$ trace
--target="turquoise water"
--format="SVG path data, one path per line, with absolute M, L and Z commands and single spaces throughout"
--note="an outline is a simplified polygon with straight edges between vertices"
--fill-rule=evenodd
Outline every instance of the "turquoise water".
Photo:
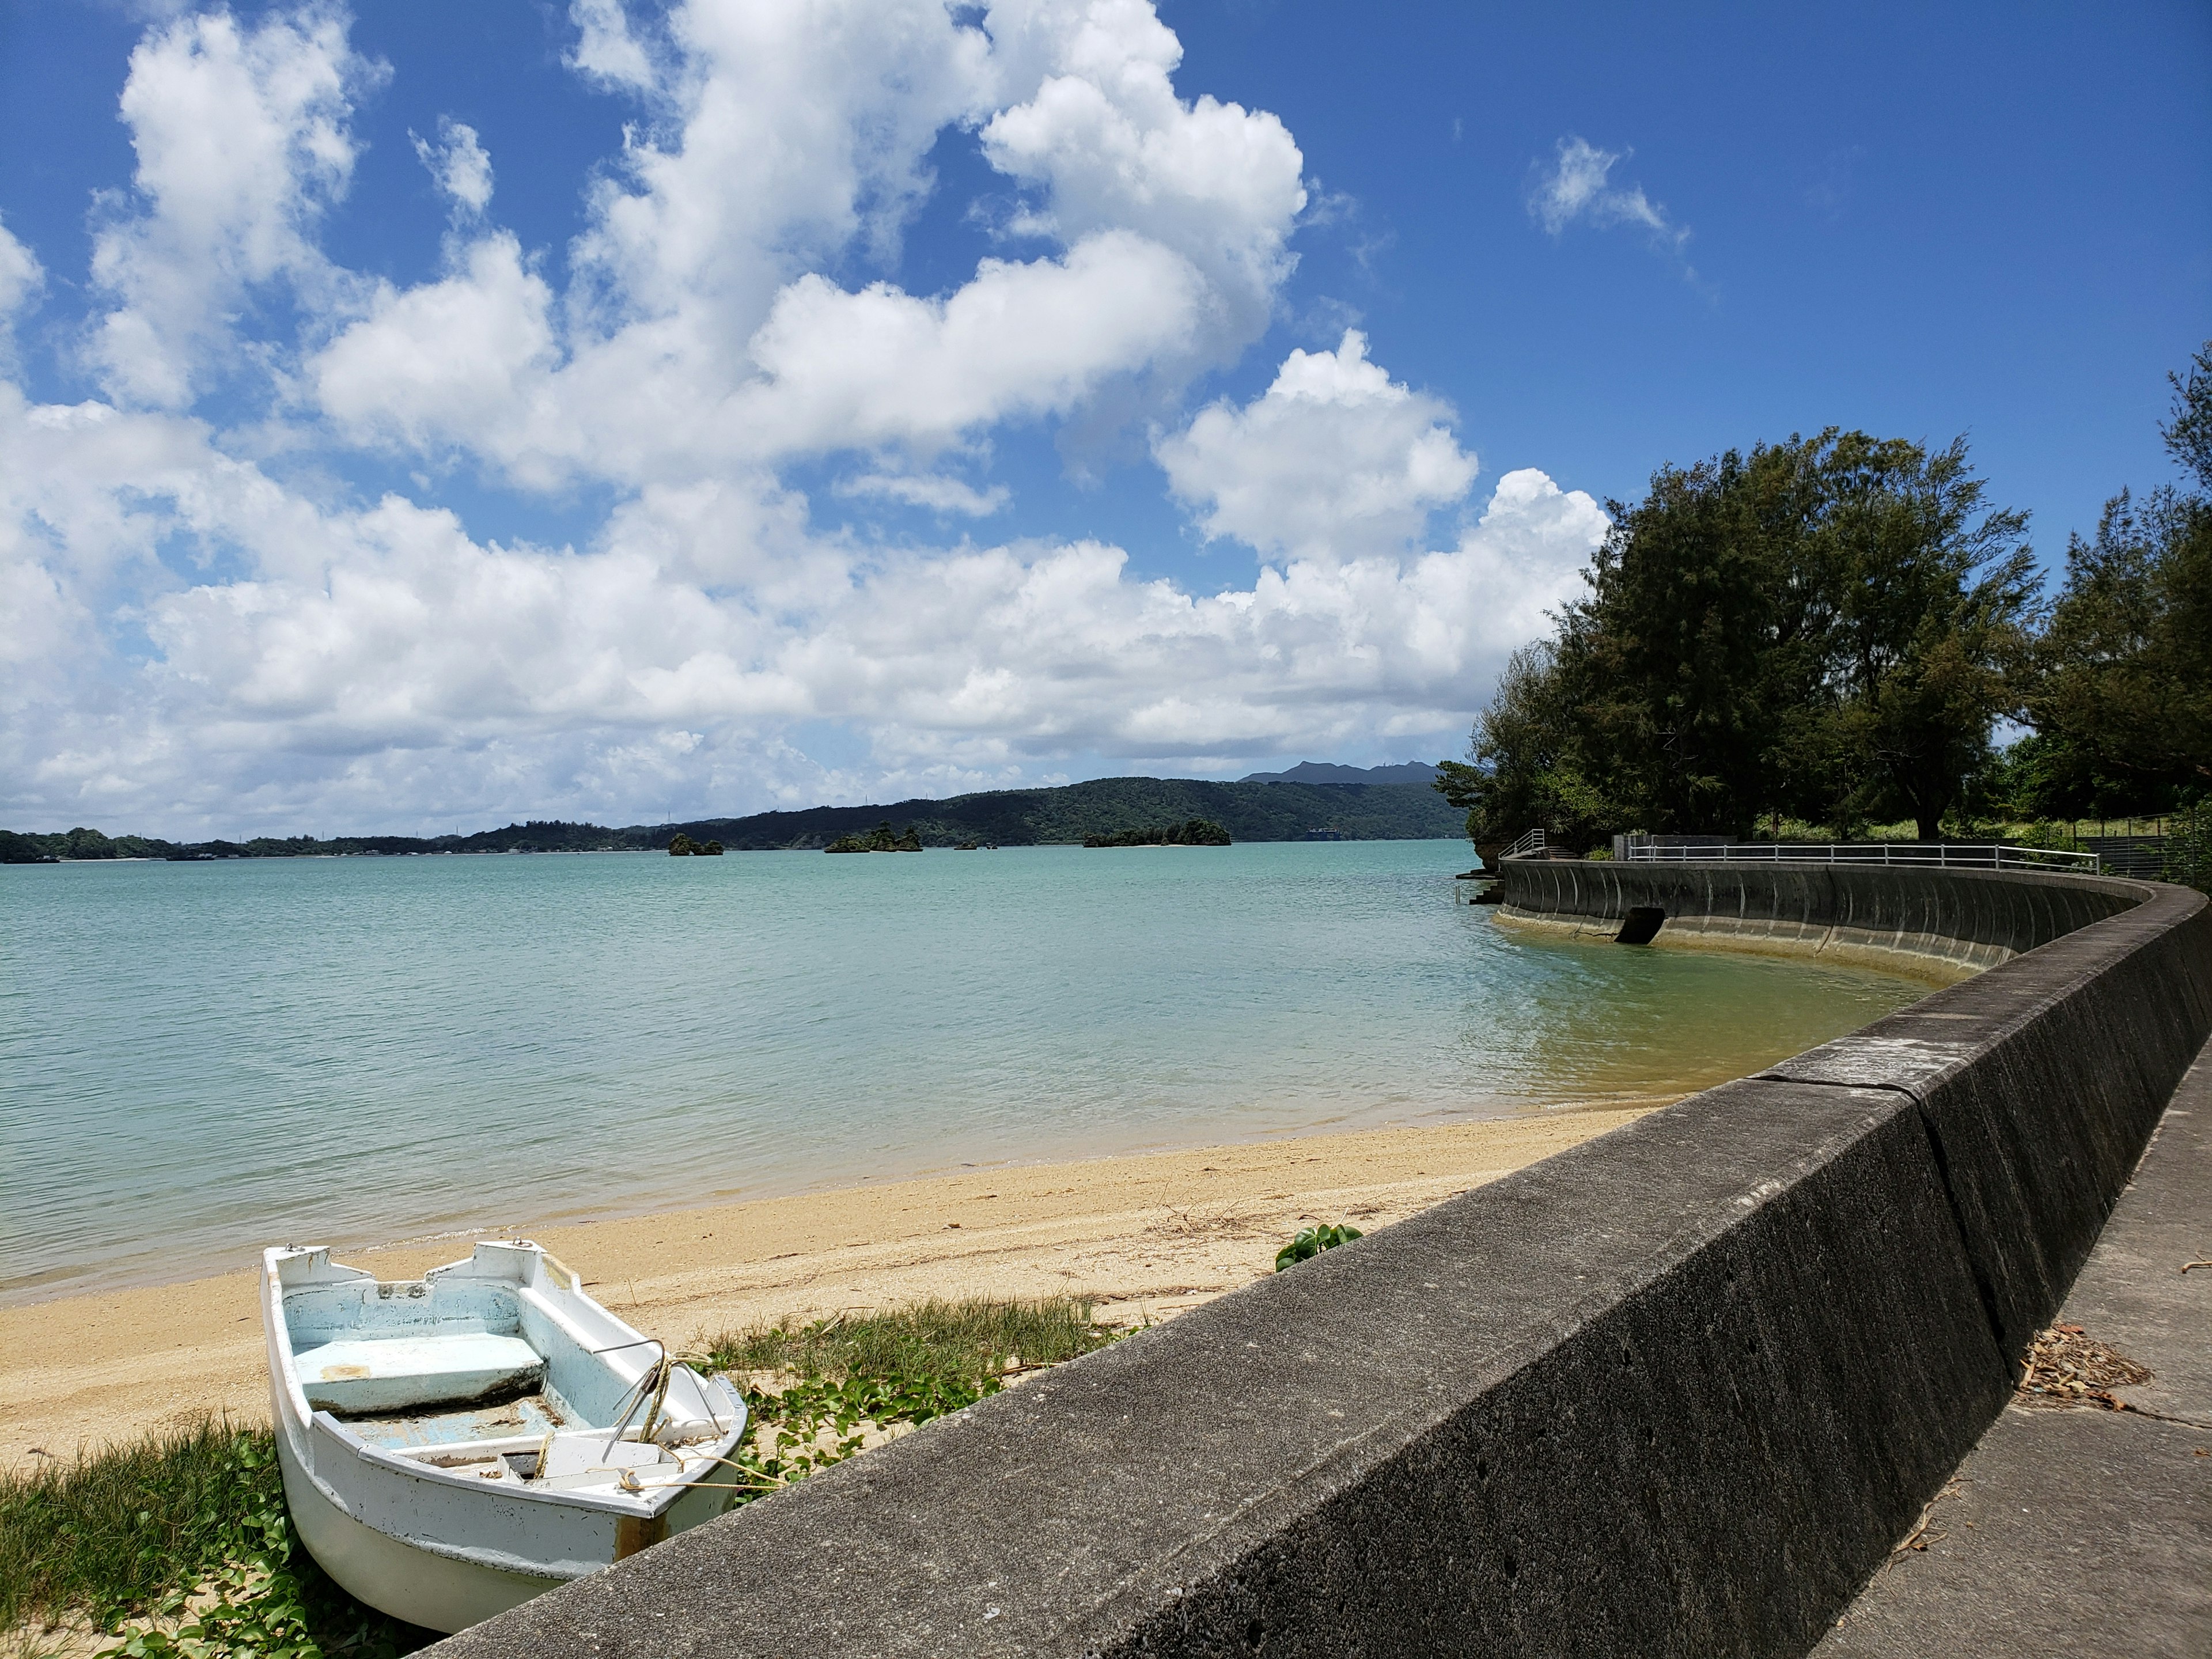
M 1454 897 L 1464 842 L 1252 844 L 1225 849 L 1028 849 L 832 858 L 794 852 L 693 860 L 632 854 L 89 864 L 0 869 L 0 1297 L 10 1299 L 234 1267 L 269 1241 L 355 1242 L 797 1190 L 957 1167 L 1535 1109 L 1561 1103 L 1682 1091 L 1722 1080 L 1872 1019 L 1925 988 L 1887 975 L 1754 958 L 1525 941 Z

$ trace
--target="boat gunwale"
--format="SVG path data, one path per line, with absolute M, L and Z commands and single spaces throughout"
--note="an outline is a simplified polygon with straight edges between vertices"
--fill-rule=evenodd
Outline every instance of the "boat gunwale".
M 289 1413 L 280 1413 L 279 1433 L 285 1432 L 282 1417 L 290 1415 L 312 1443 L 315 1429 L 328 1434 L 359 1460 L 392 1474 L 434 1481 L 489 1504 L 517 1500 L 653 1520 L 696 1489 L 736 1449 L 750 1420 L 743 1395 L 724 1377 L 702 1376 L 687 1365 L 720 1429 L 710 1394 L 718 1387 L 735 1413 L 734 1426 L 714 1436 L 709 1450 L 684 1458 L 678 1445 L 661 1447 L 679 1461 L 704 1464 L 697 1474 L 665 1482 L 641 1493 L 532 1487 L 520 1481 L 487 1483 L 465 1468 L 443 1468 L 374 1444 L 329 1410 L 309 1406 L 298 1371 L 294 1345 L 283 1304 L 286 1290 L 278 1260 L 322 1249 L 326 1264 L 355 1277 L 330 1283 L 428 1284 L 441 1268 L 432 1268 L 419 1279 L 382 1281 L 368 1272 L 330 1261 L 326 1246 L 286 1246 L 264 1249 L 264 1317 L 272 1366 Z M 593 1349 L 567 1316 L 534 1285 L 514 1282 L 518 1297 L 534 1298 L 536 1305 L 595 1359 L 618 1349 Z M 529 1240 L 499 1241 L 504 1248 L 524 1248 L 567 1278 L 568 1295 L 584 1297 L 580 1278 Z M 312 1455 L 300 1459 L 302 1472 L 323 1498 L 343 1513 L 352 1515 L 351 1506 L 316 1470 Z M 635 1340 L 619 1346 L 660 1346 L 597 1302 L 583 1297 Z M 464 1547 L 441 1544 L 432 1552 L 464 1561 L 477 1559 Z M 414 1547 L 431 1547 L 426 1540 L 389 1534 Z M 611 1437 L 635 1439 L 632 1425 L 626 1425 Z M 477 1259 L 472 1255 L 441 1267 L 464 1267 Z M 605 1426 L 585 1425 L 591 1432 L 611 1433 Z M 495 1443 L 454 1442 L 453 1446 Z

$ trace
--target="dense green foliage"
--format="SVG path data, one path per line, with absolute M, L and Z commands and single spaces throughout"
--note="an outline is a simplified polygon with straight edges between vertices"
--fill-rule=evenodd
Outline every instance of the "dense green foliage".
M 918 834 L 911 825 L 895 831 L 890 820 L 884 819 L 866 834 L 848 834 L 833 842 L 823 850 L 835 854 L 883 852 L 921 852 L 924 848 Z
M 390 1655 L 420 1645 L 423 1634 L 362 1607 L 332 1584 L 297 1543 L 287 1516 L 271 1436 L 210 1421 L 0 1480 L 0 1631 L 74 1612 L 106 1631 L 149 1615 L 174 1632 L 137 1631 L 115 1651 L 131 1655 L 254 1655 L 273 1659 L 313 1659 L 319 1655 Z M 187 1613 L 184 1598 L 196 1592 L 213 1595 L 213 1605 Z
M 1078 1357 L 1110 1341 L 1113 1333 L 1093 1323 L 1089 1300 L 1058 1298 L 1041 1301 L 931 1301 L 896 1312 L 848 1316 L 799 1325 L 785 1322 L 726 1334 L 713 1343 L 708 1363 L 716 1370 L 777 1377 L 775 1386 L 749 1388 L 752 1431 L 735 1457 L 734 1503 L 766 1496 L 859 1451 L 869 1430 L 894 1431 L 966 1407 L 1000 1390 L 1008 1376 Z
M 2108 502 L 2093 541 L 2074 537 L 2068 549 L 2066 582 L 2037 651 L 2037 672 L 2023 701 L 2035 733 L 2017 748 L 2008 774 L 1993 782 L 1992 796 L 2025 815 L 2166 811 L 2204 798 L 2212 789 L 2212 345 L 2207 345 L 2177 386 L 2176 406 L 2165 431 L 2169 452 L 2195 474 L 2197 491 L 2160 489 L 2139 506 L 2125 489 Z
M 1134 827 L 1202 817 L 1220 825 L 1237 842 L 1446 838 L 1460 834 L 1461 815 L 1419 784 L 1245 783 L 1125 777 L 1045 789 L 994 792 L 934 800 L 913 799 L 886 806 L 832 807 L 621 829 L 539 820 L 465 836 L 253 839 L 242 842 L 181 843 L 131 836 L 111 839 L 93 830 L 33 836 L 0 831 L 0 862 L 40 861 L 55 857 L 179 859 L 661 850 L 679 833 L 696 843 L 719 842 L 731 850 L 820 849 L 853 837 L 866 842 L 895 816 L 917 846 L 1074 844 Z
M 671 856 L 722 856 L 726 850 L 720 841 L 710 840 L 703 842 L 696 841 L 688 834 L 679 831 L 670 841 L 667 850 Z
M 1276 1255 L 1274 1267 L 1279 1273 L 1297 1263 L 1364 1236 L 1360 1230 L 1347 1224 L 1322 1224 L 1302 1230 Z
M 1108 834 L 1086 836 L 1082 845 L 1090 848 L 1165 846 L 1212 847 L 1232 845 L 1232 837 L 1223 826 L 1206 818 L 1194 817 L 1180 823 L 1122 830 Z
M 1991 505 L 1960 440 L 1942 449 L 1833 430 L 1656 472 L 1642 501 L 1607 504 L 1613 528 L 1585 574 L 1587 592 L 1559 611 L 1555 635 L 1516 653 L 1474 728 L 1468 762 L 1445 763 L 1437 784 L 1479 843 L 1504 842 L 1536 826 L 1577 851 L 1616 831 L 1720 834 L 1743 840 L 1790 821 L 1845 837 L 1902 817 L 1926 841 L 1980 819 L 2022 820 L 2086 812 L 2162 812 L 2185 806 L 2212 788 L 2212 507 L 2203 494 L 2161 489 L 2140 508 L 2124 491 L 2109 504 L 2094 542 L 2073 541 L 2063 592 L 2046 608 L 2021 514 Z M 2212 492 L 2212 345 L 2176 383 L 2168 448 Z M 2033 728 L 2002 751 L 1991 738 L 2007 719 Z

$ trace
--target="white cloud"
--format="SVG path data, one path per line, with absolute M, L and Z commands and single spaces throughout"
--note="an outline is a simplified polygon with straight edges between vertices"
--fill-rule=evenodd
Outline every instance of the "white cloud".
M 773 756 L 799 788 L 831 783 L 794 761 L 784 735 L 796 721 L 837 721 L 868 734 L 873 764 L 850 788 L 894 779 L 1002 778 L 1073 752 L 1168 766 L 1198 757 L 1456 740 L 1479 685 L 1566 592 L 1606 523 L 1590 500 L 1527 471 L 1504 478 L 1481 520 L 1447 550 L 1265 568 L 1251 586 L 1205 596 L 1130 574 L 1123 551 L 1096 541 L 860 558 L 745 490 L 653 493 L 611 521 L 605 544 L 586 551 L 477 542 L 452 514 L 392 497 L 357 512 L 321 510 L 214 449 L 197 423 L 171 416 L 32 407 L 14 398 L 0 422 L 8 523 L 45 527 L 0 548 L 0 583 L 38 608 L 52 655 L 15 677 L 6 758 L 15 816 L 236 826 L 257 799 L 280 817 L 309 799 L 387 823 L 415 808 L 456 809 L 503 789 L 544 811 L 650 816 L 625 789 L 678 789 L 684 811 L 765 805 L 776 797 L 753 766 Z M 131 590 L 154 654 L 138 662 L 101 637 L 100 617 Z M 180 570 L 160 553 L 179 544 L 222 553 L 234 574 Z
M 1274 116 L 1176 88 L 1181 48 L 1144 0 L 1003 0 L 978 15 L 929 0 L 685 0 L 635 29 L 618 0 L 574 0 L 575 72 L 633 100 L 637 119 L 586 193 L 584 228 L 562 261 L 495 222 L 490 163 L 473 130 L 447 122 L 417 150 L 456 208 L 434 276 L 400 286 L 337 268 L 316 239 L 353 166 L 352 105 L 374 79 L 331 8 L 198 15 L 147 29 L 123 101 L 139 156 L 134 193 L 98 227 L 92 352 L 107 399 L 42 406 L 0 378 L 0 823 L 106 823 L 171 833 L 434 823 L 520 810 L 616 819 L 1036 781 L 1088 757 L 1133 769 L 1458 741 L 1486 679 L 1565 594 L 1605 524 L 1594 502 L 1531 471 L 1507 474 L 1478 522 L 1439 548 L 1420 539 L 1429 514 L 1466 501 L 1477 470 L 1441 400 L 1392 380 L 1350 330 L 1333 351 L 1292 351 L 1261 397 L 1186 414 L 1182 387 L 1247 349 L 1279 312 L 1305 191 L 1298 148 Z M 1070 526 L 1068 538 L 882 549 L 815 521 L 823 501 L 876 499 L 984 521 L 1012 503 L 988 469 L 1010 423 L 1156 422 L 1158 459 L 1206 533 L 1247 540 L 1270 562 L 1245 584 L 1208 594 L 1133 573 L 1127 554 Z M 362 448 L 481 465 L 518 489 L 612 501 L 570 547 L 494 542 L 454 512 L 392 495 L 364 502 L 334 482 Z M 900 281 L 900 238 L 935 184 L 928 158 L 946 131 L 967 134 L 1018 194 L 1027 235 L 930 290 Z M 216 429 L 197 400 L 239 359 L 267 369 L 259 420 Z M 30 293 L 37 262 L 0 230 L 0 307 Z M 795 734 L 837 726 L 863 757 L 826 765 Z M 305 323 L 268 321 L 276 294 L 297 301 Z
M 1430 511 L 1464 497 L 1478 471 L 1476 458 L 1459 447 L 1448 427 L 1452 410 L 1440 399 L 1413 392 L 1367 359 L 1364 335 L 1347 329 L 1335 351 L 1292 350 L 1266 393 L 1241 409 L 1224 401 L 1200 411 L 1185 430 L 1158 439 L 1153 450 L 1177 497 L 1194 508 L 1206 536 L 1241 538 L 1264 555 L 1328 560 L 1395 551 L 1420 532 Z
M 763 374 L 731 401 L 757 453 L 806 453 L 902 443 L 927 451 L 954 441 L 966 429 L 1012 416 L 1062 413 L 1080 404 L 1105 376 L 1136 371 L 1188 346 L 1204 295 L 1198 274 L 1170 249 L 1122 230 L 1091 235 L 1062 258 L 1015 264 L 984 259 L 971 281 L 942 301 L 918 299 L 884 283 L 851 294 L 816 276 L 787 287 L 750 347 Z
M 1529 199 L 1529 211 L 1549 234 L 1557 236 L 1571 223 L 1580 218 L 1599 227 L 1626 225 L 1642 228 L 1666 249 L 1678 253 L 1690 238 L 1689 228 L 1673 223 L 1662 207 L 1650 201 L 1640 185 L 1622 189 L 1609 185 L 1611 169 L 1633 152 L 1602 150 L 1572 135 L 1559 141 L 1556 165 L 1547 173 L 1540 173 Z
M 446 277 L 402 291 L 380 283 L 362 320 L 350 325 L 309 362 L 307 372 L 321 408 L 354 441 L 396 442 L 422 450 L 442 447 L 513 423 L 525 383 L 550 367 L 555 357 L 550 289 L 530 268 L 513 234 L 498 231 L 455 250 Z
M 439 141 L 436 144 L 410 133 L 416 153 L 440 187 L 453 201 L 457 216 L 471 218 L 482 216 L 493 195 L 493 173 L 489 160 L 473 127 L 441 117 L 439 125 Z
M 35 255 L 0 222 L 0 371 L 14 367 L 15 360 L 15 331 L 19 317 L 31 308 L 45 286 L 45 272 Z
M 133 52 L 119 106 L 137 157 L 133 196 L 95 235 L 92 264 L 94 284 L 116 305 L 94 328 L 87 354 L 116 398 L 172 409 L 191 402 L 198 374 L 229 337 L 232 314 L 258 288 L 284 280 L 322 299 L 336 275 L 312 239 L 322 208 L 345 192 L 356 152 L 347 126 L 353 93 L 383 73 L 351 52 L 343 15 L 331 5 L 310 5 L 247 28 L 227 11 L 190 16 L 150 30 Z
M 346 376 L 337 416 L 350 428 L 467 447 L 532 486 L 589 475 L 635 483 L 779 456 L 896 447 L 925 455 L 998 420 L 1060 418 L 1140 380 L 1164 397 L 1203 365 L 1231 360 L 1264 328 L 1292 263 L 1285 244 L 1304 201 L 1299 153 L 1279 119 L 1206 98 L 1184 103 L 1169 78 L 1180 49 L 1143 0 L 993 7 L 982 28 L 924 0 L 683 4 L 667 16 L 670 64 L 656 68 L 612 0 L 577 5 L 577 62 L 599 78 L 650 91 L 660 120 L 633 137 L 573 252 L 579 283 L 553 307 L 507 280 L 438 303 L 443 315 L 484 319 L 503 305 L 527 310 L 495 331 L 511 340 L 550 323 L 555 349 L 513 384 L 507 419 L 442 418 L 435 384 L 392 380 L 391 408 L 373 408 L 374 377 Z M 985 157 L 1028 190 L 1058 252 L 1024 261 L 988 258 L 948 295 L 915 295 L 886 280 L 841 286 L 817 268 L 856 252 L 885 260 L 932 181 L 924 158 L 946 125 L 979 121 Z M 453 352 L 454 408 L 477 408 L 482 352 Z M 373 360 L 394 301 L 380 295 L 376 315 L 353 331 L 353 356 Z M 431 370 L 446 355 L 410 337 L 400 348 Z M 476 280 L 465 270 L 440 278 L 441 289 Z
M 1218 304 L 1212 350 L 1231 356 L 1264 328 L 1274 292 L 1291 268 L 1285 243 L 1306 201 L 1301 152 L 1279 118 L 1205 96 L 1188 104 L 1176 94 L 1170 77 L 1182 56 L 1180 44 L 1145 0 L 1094 0 L 1074 6 L 997 5 L 989 23 L 1013 74 L 1033 64 L 1042 73 L 1033 95 L 994 114 L 981 131 L 986 155 L 995 167 L 1042 192 L 1044 208 L 1030 222 L 1071 240 L 1109 226 L 1126 227 L 1174 249 L 1208 276 Z
M 38 295 L 44 284 L 44 271 L 35 255 L 0 222 L 0 330 L 12 325 L 16 316 Z
M 939 475 L 920 476 L 870 473 L 839 481 L 835 491 L 848 497 L 873 497 L 891 500 L 945 514 L 976 517 L 990 516 L 1003 509 L 1010 499 L 1010 491 L 1003 485 L 981 491 L 961 481 Z
M 578 31 L 578 40 L 568 58 L 569 64 L 590 78 L 614 87 L 643 90 L 655 87 L 657 78 L 648 54 L 630 32 L 622 0 L 572 0 L 570 20 Z

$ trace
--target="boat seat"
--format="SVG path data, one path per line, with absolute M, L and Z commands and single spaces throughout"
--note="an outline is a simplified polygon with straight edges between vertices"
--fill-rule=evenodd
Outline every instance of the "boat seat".
M 343 1338 L 295 1353 L 299 1378 L 310 1408 L 342 1413 L 392 1412 L 428 1405 L 462 1404 L 498 1393 L 542 1385 L 547 1363 L 527 1342 L 509 1334 L 448 1332 L 380 1338 Z

